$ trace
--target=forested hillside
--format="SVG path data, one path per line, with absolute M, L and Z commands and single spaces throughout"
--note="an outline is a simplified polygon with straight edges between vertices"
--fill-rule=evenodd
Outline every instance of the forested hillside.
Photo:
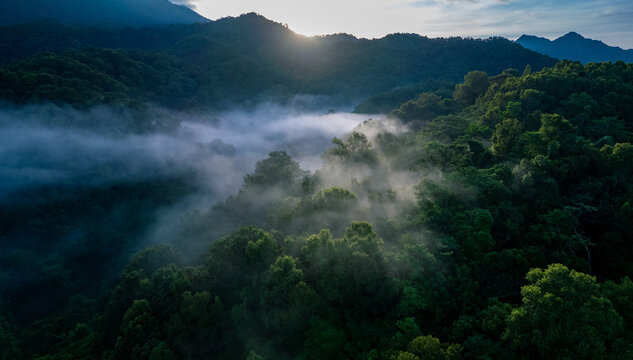
M 134 28 L 112 29 L 64 25 L 50 22 L 25 24 L 0 29 L 0 63 L 6 63 L 0 70 L 0 100 L 18 104 L 51 102 L 83 108 L 101 104 L 141 104 L 152 103 L 177 109 L 196 109 L 221 108 L 270 100 L 283 102 L 299 94 L 326 96 L 343 106 L 352 108 L 364 98 L 406 86 L 416 86 L 435 90 L 447 82 L 450 88 L 470 70 L 481 70 L 493 74 L 508 68 L 523 68 L 529 64 L 535 71 L 554 64 L 555 60 L 528 50 L 504 38 L 493 38 L 482 40 L 457 38 L 433 39 L 411 34 L 396 34 L 373 40 L 360 39 L 347 35 L 333 35 L 310 38 L 296 34 L 282 25 L 252 13 L 235 18 L 227 18 L 204 24 L 183 25 L 155 28 Z
M 132 257 L 111 286 L 85 291 L 92 280 L 74 281 L 80 270 L 67 267 L 115 251 L 117 237 L 95 233 L 95 242 L 76 242 L 92 250 L 61 266 L 51 259 L 27 260 L 29 252 L 22 249 L 11 260 L 42 266 L 36 288 L 9 292 L 18 264 L 0 270 L 5 308 L 0 320 L 0 355 L 8 359 L 485 359 L 631 359 L 633 355 L 633 276 L 631 235 L 633 182 L 630 164 L 633 160 L 633 65 L 621 62 L 586 64 L 565 61 L 539 71 L 529 66 L 490 73 L 471 71 L 451 90 L 429 90 L 393 109 L 394 122 L 370 120 L 342 138 L 334 138 L 318 171 L 306 171 L 284 151 L 273 151 L 244 178 L 240 191 L 207 210 L 182 213 L 172 244 L 145 248 Z M 72 231 L 62 225 L 75 213 L 100 215 L 108 211 L 91 205 L 92 198 L 152 207 L 188 192 L 192 183 L 170 181 L 133 185 L 156 196 L 150 203 L 137 200 L 138 188 L 110 188 L 106 193 L 88 193 L 85 204 L 74 200 L 61 207 L 66 195 L 55 192 L 39 197 L 40 201 L 3 209 L 1 240 L 24 228 L 22 212 L 42 214 L 27 228 L 33 231 Z M 3 68 L 5 78 L 45 68 L 31 64 L 58 58 L 86 63 L 86 73 L 102 54 L 120 54 L 125 60 L 136 52 L 87 49 L 39 55 Z M 371 42 L 353 39 L 313 39 L 333 47 L 347 40 L 381 55 L 394 44 L 426 43 L 430 39 L 398 35 Z M 36 294 L 42 299 L 77 295 L 48 313 L 22 305 Z M 384 83 L 375 85 L 374 91 L 396 86 L 400 75 L 382 72 Z M 448 50 L 453 43 L 494 45 L 504 40 L 448 40 L 441 40 Z M 336 80 L 346 67 L 343 54 L 327 72 Z M 120 216 L 132 232 L 143 219 Z M 316 92 L 338 87 L 325 81 L 311 85 Z M 408 79 L 417 79 L 433 68 L 418 66 Z M 4 90 L 4 99 L 28 101 L 18 93 Z M 366 58 L 368 70 L 381 59 Z
M 104 26 L 155 26 L 171 24 L 189 24 L 209 21 L 188 7 L 174 4 L 168 0 L 65 0 L 61 2 L 53 0 L 3 0 L 0 4 L 0 25 L 7 25 L 18 24 L 36 20 L 48 19 L 71 24 L 78 24 Z

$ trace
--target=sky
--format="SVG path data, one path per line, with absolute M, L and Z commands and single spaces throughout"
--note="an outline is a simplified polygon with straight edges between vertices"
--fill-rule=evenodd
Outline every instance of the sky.
M 335 33 L 349 33 L 358 37 L 375 38 L 396 32 L 415 33 L 430 37 L 444 37 L 451 36 L 478 37 L 501 36 L 514 40 L 524 33 L 553 39 L 573 30 L 586 37 L 603 41 L 608 44 L 628 49 L 633 48 L 633 0 L 293 0 L 171 0 L 175 2 L 188 5 L 207 18 L 214 19 L 251 12 L 255 12 L 275 21 L 287 24 L 295 32 L 306 35 L 321 35 Z

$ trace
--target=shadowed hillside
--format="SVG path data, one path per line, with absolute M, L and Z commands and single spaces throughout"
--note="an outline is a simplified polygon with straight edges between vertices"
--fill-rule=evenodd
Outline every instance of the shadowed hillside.
M 610 46 L 600 41 L 586 38 L 575 32 L 571 32 L 552 41 L 545 38 L 528 35 L 522 35 L 516 42 L 529 49 L 555 58 L 580 61 L 582 63 L 612 61 L 616 61 L 633 62 L 633 50 L 625 50 L 619 47 Z
M 395 34 L 374 40 L 360 39 L 347 35 L 332 35 L 320 37 L 303 37 L 280 24 L 253 13 L 234 18 L 227 18 L 205 24 L 183 25 L 155 28 L 104 29 L 48 23 L 34 23 L 0 29 L 3 62 L 13 62 L 0 69 L 0 79 L 5 86 L 0 91 L 0 98 L 15 103 L 43 102 L 68 103 L 78 107 L 115 102 L 156 102 L 179 109 L 225 106 L 229 104 L 261 101 L 267 99 L 284 99 L 299 94 L 323 95 L 338 99 L 349 107 L 366 97 L 398 88 L 432 81 L 436 84 L 447 83 L 451 86 L 470 70 L 481 70 L 491 74 L 510 68 L 524 69 L 528 63 L 535 70 L 555 64 L 554 59 L 532 52 L 504 38 L 475 39 L 451 38 L 432 39 L 412 34 Z
M 3 0 L 0 4 L 0 25 L 9 25 L 44 19 L 50 19 L 71 24 L 79 24 L 103 26 L 151 26 L 171 24 L 185 24 L 209 21 L 187 7 L 174 4 L 166 0 L 66 0 L 62 1 L 46 0 Z

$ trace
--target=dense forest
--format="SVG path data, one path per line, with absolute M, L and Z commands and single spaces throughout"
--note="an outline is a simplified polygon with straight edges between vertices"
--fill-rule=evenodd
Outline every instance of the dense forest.
M 556 64 L 554 59 L 528 50 L 504 38 L 493 38 L 481 40 L 456 38 L 432 39 L 412 34 L 393 34 L 380 39 L 366 40 L 343 34 L 309 38 L 296 34 L 282 25 L 253 13 L 234 18 L 227 18 L 205 24 L 177 25 L 160 28 L 128 28 L 107 30 L 90 27 L 65 25 L 52 22 L 34 23 L 0 28 L 0 83 L 0 99 L 19 104 L 48 101 L 71 104 L 79 108 L 100 104 L 138 105 L 149 102 L 176 109 L 214 109 L 269 100 L 284 102 L 298 94 L 327 96 L 330 102 L 348 106 L 370 96 L 409 86 L 416 86 L 434 90 L 441 83 L 455 84 L 470 70 L 481 70 L 493 74 L 508 68 L 522 68 L 529 64 L 536 70 Z
M 621 62 L 580 65 L 571 61 L 536 72 L 509 70 L 492 77 L 477 71 L 468 73 L 449 98 L 426 92 L 392 111 L 411 128 L 394 134 L 382 123 L 370 120 L 350 134 L 333 140 L 333 146 L 323 154 L 323 168 L 307 173 L 284 151 L 271 152 L 244 180 L 241 190 L 207 211 L 184 215 L 178 242 L 203 244 L 205 249 L 196 257 L 174 247 L 160 245 L 144 249 L 131 258 L 111 289 L 102 289 L 95 301 L 82 296 L 66 304 L 61 312 L 24 325 L 16 324 L 10 311 L 3 316 L 1 337 L 4 358 L 79 359 L 93 358 L 114 359 L 285 358 L 334 359 L 573 358 L 578 359 L 631 358 L 633 338 L 633 291 L 629 224 L 632 220 L 631 193 L 633 66 Z M 86 202 L 63 205 L 63 194 L 44 194 L 34 206 L 44 216 L 59 216 L 58 225 L 73 211 L 89 212 L 92 199 L 101 196 L 151 207 L 187 188 L 167 179 L 164 184 L 143 184 L 141 188 L 108 189 L 107 194 L 85 193 Z M 47 267 L 41 259 L 21 260 L 42 265 L 38 289 L 63 297 L 60 287 L 87 286 L 73 283 L 75 269 Z M 68 262 L 82 268 L 97 263 L 92 257 L 120 246 L 115 233 L 107 235 L 108 243 L 92 242 L 94 255 Z M 55 301 L 42 292 L 35 300 L 27 289 L 7 300 L 11 303 Z M 3 231 L 21 219 L 19 208 L 3 216 Z M 144 191 L 150 191 L 157 198 L 139 200 Z M 125 218 L 132 230 L 139 219 Z M 54 210 L 44 206 L 56 196 Z
M 4 0 L 0 5 L 0 26 L 19 24 L 41 19 L 52 19 L 70 24 L 85 24 L 111 27 L 134 26 L 156 26 L 172 24 L 190 24 L 210 21 L 188 7 L 179 5 L 167 0 L 82 0 L 66 0 L 62 2 L 51 0 L 39 0 L 26 2 L 18 0 Z
M 523 49 L 505 39 L 429 39 L 405 33 L 371 41 L 342 35 L 306 39 L 253 14 L 206 24 L 170 27 L 170 36 L 156 36 L 152 43 L 143 40 L 154 30 L 138 28 L 108 47 L 118 29 L 101 39 L 90 28 L 62 26 L 59 46 L 39 52 L 24 45 L 0 70 L 0 97 L 11 113 L 0 112 L 0 129 L 12 132 L 0 146 L 0 248 L 0 359 L 388 359 L 633 359 L 633 235 L 629 230 L 633 217 L 633 64 L 558 62 Z M 170 144 L 164 134 L 180 131 L 182 114 L 269 99 L 288 99 L 293 94 L 328 95 L 335 104 L 345 98 L 360 113 L 389 112 L 385 120 L 369 119 L 350 132 L 333 138 L 317 169 L 307 170 L 284 149 L 271 150 L 242 180 L 239 190 L 204 208 L 193 205 L 205 181 L 198 168 L 224 164 L 205 160 L 234 157 L 237 149 L 217 139 L 206 147 L 191 144 L 192 166 L 176 155 L 163 162 L 152 161 L 155 144 Z M 16 157 L 10 141 L 33 129 L 36 141 L 70 143 L 98 140 L 101 151 L 90 163 L 32 149 L 26 158 Z M 2 29 L 3 38 L 16 31 L 34 32 L 35 24 Z M 157 214 L 171 220 L 169 231 L 153 228 Z M 167 233 L 165 241 L 147 242 L 149 232 Z M 244 25 L 270 26 L 271 31 L 245 31 Z M 14 174 L 28 174 L 29 183 L 15 184 Z M 73 128 L 72 135 L 56 138 L 58 128 Z M 129 135 L 144 139 L 139 145 L 126 144 Z M 132 158 L 125 166 L 106 157 Z M 90 117 L 59 115 L 91 113 Z

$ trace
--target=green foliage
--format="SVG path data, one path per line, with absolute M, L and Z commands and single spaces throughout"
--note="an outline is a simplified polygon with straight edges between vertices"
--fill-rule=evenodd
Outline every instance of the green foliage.
M 156 339 L 159 335 L 159 321 L 152 315 L 149 303 L 146 299 L 135 300 L 132 305 L 124 315 L 121 327 L 121 335 L 117 340 L 115 347 L 115 358 L 123 359 L 128 356 L 133 359 L 140 359 L 147 358 L 154 348 Z
M 493 145 L 492 147 L 492 151 L 496 156 L 505 157 L 520 152 L 519 143 L 519 137 L 523 131 L 523 127 L 517 119 L 512 119 L 508 118 L 499 123 L 495 127 L 495 131 L 492 138 Z
M 128 263 L 126 268 L 126 272 L 135 271 L 142 271 L 148 274 L 154 274 L 158 269 L 171 264 L 182 265 L 183 263 L 182 255 L 177 250 L 165 245 L 159 245 L 147 248 L 135 254 Z
M 478 97 L 487 91 L 489 84 L 489 80 L 487 74 L 482 71 L 470 71 L 464 77 L 464 83 L 456 85 L 453 97 L 456 101 L 464 105 L 472 105 Z
M 285 189 L 296 186 L 297 181 L 306 174 L 300 167 L 298 163 L 291 158 L 285 151 L 274 151 L 269 154 L 269 158 L 257 162 L 254 173 L 246 175 L 244 179 L 245 187 L 266 187 L 277 186 Z
M 170 317 L 166 339 L 173 348 L 175 353 L 168 349 L 161 351 L 167 359 L 172 354 L 178 354 L 187 358 L 202 359 L 227 350 L 221 339 L 225 336 L 221 333 L 231 328 L 227 312 L 218 295 L 213 299 L 208 291 L 197 292 L 183 291 L 182 296 L 182 301 L 179 311 Z
M 9 324 L 4 317 L 5 316 L 0 316 L 0 359 L 6 359 L 17 358 L 17 349 L 15 336 Z
M 371 122 L 334 143 L 323 157 L 324 167 L 311 175 L 286 153 L 278 150 L 256 164 L 254 172 L 246 176 L 241 191 L 211 209 L 188 215 L 197 225 L 186 224 L 188 235 L 196 234 L 209 245 L 201 261 L 182 258 L 179 251 L 166 246 L 151 247 L 135 254 L 111 287 L 105 282 L 98 301 L 76 297 L 56 317 L 23 316 L 30 298 L 67 298 L 94 278 L 80 276 L 85 268 L 44 256 L 46 241 L 36 241 L 42 252 L 2 254 L 1 287 L 9 308 L 0 318 L 0 355 L 6 358 L 79 359 L 457 359 L 528 358 L 576 359 L 631 358 L 633 341 L 632 224 L 633 108 L 633 67 L 624 63 L 583 65 L 563 61 L 551 69 L 510 70 L 490 78 L 483 72 L 469 72 L 453 94 L 426 92 L 400 106 L 394 114 L 419 122 L 403 133 L 391 133 Z M 255 79 L 270 63 L 266 50 L 255 46 L 272 33 L 257 34 L 262 38 L 244 38 L 227 27 L 221 31 L 226 40 L 199 34 L 183 37 L 169 52 L 204 59 L 199 51 L 209 51 L 209 69 L 235 69 L 231 75 L 220 71 L 209 79 L 224 85 L 235 79 L 235 93 L 246 80 L 253 80 L 253 92 L 286 72 L 313 69 L 307 76 L 350 79 L 357 67 L 390 72 L 382 58 L 357 57 L 370 42 L 377 53 L 396 46 L 413 55 L 426 39 L 402 34 L 373 42 L 341 36 L 312 40 L 330 51 L 340 46 L 356 47 L 355 57 L 340 53 L 340 68 L 326 66 L 324 58 L 292 55 L 297 39 L 277 33 L 278 47 L 296 67 L 281 68 L 268 79 Z M 112 88 L 138 83 L 153 86 L 144 63 L 153 60 L 141 52 L 129 61 L 132 52 L 88 49 L 60 54 L 42 54 L 1 71 L 7 80 L 17 87 L 13 73 L 32 65 L 20 81 L 54 99 L 46 81 L 64 81 L 64 73 L 84 75 L 96 66 L 116 80 Z M 105 210 L 85 205 L 119 203 L 127 211 L 144 187 L 140 186 L 84 195 L 49 194 L 36 204 L 16 201 L 14 210 L 2 208 L 0 231 L 27 229 L 25 239 L 35 239 L 38 232 L 55 235 L 49 226 L 55 222 L 64 235 L 75 226 L 67 218 L 83 211 L 100 221 Z M 77 242 L 88 249 L 121 249 L 128 239 L 101 227 L 95 236 Z M 29 265 L 39 270 L 28 292 L 16 293 L 9 280 Z M 150 200 L 149 209 L 181 197 L 174 186 L 150 184 L 148 194 L 173 194 Z M 253 49 L 262 63 L 233 59 L 225 41 Z M 330 90 L 323 82 L 299 84 L 289 80 L 276 90 L 307 87 L 316 92 Z M 125 220 L 131 236 L 152 217 Z M 58 97 L 71 99 L 83 93 L 63 90 Z M 159 55 L 155 69 L 168 69 L 163 60 Z M 97 251 L 77 253 L 92 261 Z M 257 17 L 251 17 L 249 25 L 261 30 Z M 175 234 L 174 244 L 188 240 Z M 24 221 L 21 214 L 37 214 Z
M 344 331 L 334 326 L 325 320 L 314 318 L 311 321 L 310 328 L 308 331 L 305 347 L 309 359 L 344 359 L 345 357 L 343 352 L 346 346 L 348 340 Z
M 452 90 L 452 86 L 450 82 L 440 82 L 433 80 L 427 80 L 419 84 L 412 85 L 394 89 L 377 95 L 371 96 L 366 99 L 354 109 L 354 113 L 368 114 L 389 113 L 392 111 L 397 111 L 398 107 L 406 106 L 407 103 L 423 96 L 423 92 L 434 91 L 443 95 L 449 96 Z
M 0 64 L 10 64 L 0 68 L 0 99 L 21 104 L 39 102 L 67 103 L 80 108 L 103 103 L 156 103 L 178 109 L 199 109 L 224 106 L 231 103 L 244 103 L 257 99 L 273 99 L 281 102 L 290 101 L 294 94 L 339 95 L 345 98 L 357 98 L 388 93 L 368 102 L 379 104 L 366 110 L 390 111 L 423 91 L 435 91 L 462 78 L 469 70 L 482 69 L 489 73 L 497 73 L 508 67 L 522 68 L 529 64 L 536 69 L 554 65 L 554 59 L 529 51 L 507 39 L 493 38 L 482 40 L 454 38 L 434 39 L 406 34 L 394 34 L 377 40 L 367 40 L 341 35 L 307 38 L 296 34 L 281 24 L 270 21 L 253 12 L 236 18 L 225 18 L 204 24 L 116 29 L 107 29 L 42 22 L 2 28 L 0 33 L 4 46 L 0 58 Z
M 610 358 L 609 354 L 615 351 L 612 347 L 623 331 L 623 319 L 615 310 L 611 301 L 603 296 L 599 285 L 593 277 L 577 272 L 559 264 L 553 264 L 545 270 L 533 269 L 526 275 L 530 285 L 522 286 L 523 305 L 513 311 L 508 318 L 508 330 L 503 336 L 510 341 L 513 347 L 525 353 L 540 357 L 590 359 Z
M 276 251 L 269 251 L 273 245 L 273 238 L 271 234 L 255 227 L 244 227 L 230 236 L 212 244 L 209 250 L 207 260 L 207 266 L 213 277 L 212 283 L 216 291 L 231 304 L 238 303 L 240 289 L 249 283 L 253 274 L 267 268 L 275 258 Z
M 178 177 L 142 181 L 138 179 L 125 179 L 117 184 L 111 181 L 112 175 L 105 171 L 94 174 L 105 183 L 92 187 L 75 184 L 49 187 L 18 194 L 12 199 L 4 199 L 0 219 L 0 244 L 6 251 L 1 252 L 0 293 L 11 305 L 11 312 L 22 322 L 31 322 L 51 314 L 61 315 L 73 296 L 75 312 L 67 315 L 74 321 L 85 321 L 85 313 L 91 307 L 90 300 L 99 296 L 106 288 L 114 287 L 117 277 L 123 266 L 120 258 L 135 251 L 138 240 L 143 237 L 146 226 L 154 221 L 157 208 L 170 205 L 192 192 L 193 188 L 185 179 Z M 179 264 L 178 254 L 164 246 L 142 252 L 134 266 L 145 267 L 150 271 L 172 262 Z M 16 233 L 30 240 L 23 246 L 13 246 Z M 34 305 L 43 297 L 49 299 L 41 306 Z M 75 325 L 66 324 L 64 332 L 70 331 Z M 60 257 L 63 252 L 72 253 L 70 257 Z
M 435 359 L 439 360 L 446 359 L 457 359 L 460 357 L 461 349 L 461 345 L 451 344 L 441 344 L 438 339 L 431 336 L 421 336 L 414 339 L 411 343 L 409 349 L 413 353 L 418 355 L 420 359 Z
M 443 99 L 434 93 L 426 92 L 419 95 L 416 99 L 410 100 L 404 103 L 397 109 L 392 112 L 393 115 L 405 121 L 411 121 L 415 120 L 424 121 L 429 121 L 441 115 L 446 115 L 452 112 L 457 108 L 451 99 Z
M 160 342 L 157 346 L 153 348 L 149 356 L 149 360 L 175 360 L 176 358 L 175 354 L 168 348 L 164 342 Z
M 362 133 L 354 131 L 344 139 L 335 138 L 331 141 L 336 147 L 329 149 L 325 154 L 326 159 L 336 159 L 345 163 L 352 164 L 357 163 L 368 164 L 370 165 L 377 162 L 376 154 L 373 150 L 366 136 Z
M 541 127 L 538 132 L 542 140 L 546 143 L 550 143 L 555 141 L 562 142 L 571 136 L 573 136 L 577 133 L 577 129 L 567 120 L 561 116 L 556 114 L 552 115 L 547 114 L 543 114 L 541 118 Z
M 253 351 L 250 351 L 247 357 L 246 356 L 246 360 L 265 360 L 267 359 L 259 355 Z

